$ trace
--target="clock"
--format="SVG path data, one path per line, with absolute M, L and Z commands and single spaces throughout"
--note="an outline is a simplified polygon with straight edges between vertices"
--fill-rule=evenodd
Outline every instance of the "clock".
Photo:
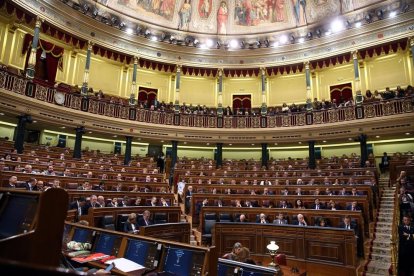
M 59 91 L 55 92 L 54 97 L 56 103 L 60 105 L 63 105 L 65 101 L 65 94 L 61 92 L 57 92 Z

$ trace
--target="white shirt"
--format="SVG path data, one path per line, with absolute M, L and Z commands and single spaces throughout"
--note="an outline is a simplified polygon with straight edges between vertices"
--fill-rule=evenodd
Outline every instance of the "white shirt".
M 179 183 L 178 181 L 177 188 L 177 192 L 180 194 L 182 194 L 184 190 L 186 184 L 185 183 L 185 182 L 180 181 Z

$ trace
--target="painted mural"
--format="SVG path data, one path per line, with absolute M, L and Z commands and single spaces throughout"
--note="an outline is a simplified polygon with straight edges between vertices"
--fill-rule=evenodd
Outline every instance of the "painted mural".
M 352 12 L 367 6 L 382 1 L 379 0 L 256 0 L 96 0 L 109 8 L 138 19 L 161 26 L 172 29 L 192 32 L 212 34 L 227 35 L 272 32 L 302 26 L 344 13 Z M 85 0 L 94 4 L 94 0 Z

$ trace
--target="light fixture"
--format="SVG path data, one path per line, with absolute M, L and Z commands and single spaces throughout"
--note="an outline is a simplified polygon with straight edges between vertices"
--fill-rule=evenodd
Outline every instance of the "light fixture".
M 302 37 L 298 39 L 298 43 L 302 43 L 306 40 Z
M 33 123 L 37 123 L 36 119 L 35 121 L 34 119 Z
M 246 45 L 245 41 L 241 41 L 240 44 L 240 48 L 245 49 Z
M 383 19 L 384 15 L 384 13 L 381 9 L 377 11 L 376 14 L 378 18 L 379 19 L 381 19 L 379 20 Z
M 164 143 L 164 140 L 159 141 L 162 143 Z
M 92 17 L 95 18 L 98 16 L 99 12 L 99 10 L 95 7 L 92 13 Z
M 362 26 L 362 22 L 358 21 L 360 22 L 356 22 L 355 24 L 355 28 L 360 28 Z
M 125 22 L 121 22 L 119 25 L 119 29 L 121 29 L 121 30 L 125 28 L 126 27 L 126 23 Z
M 321 29 L 317 29 L 316 31 L 316 35 L 320 38 L 322 35 Z
M 352 27 L 352 23 L 348 20 L 346 20 L 345 22 L 345 26 L 348 30 L 349 29 Z
M 307 38 L 307 39 L 311 40 L 313 37 L 313 36 L 312 32 L 309 31 L 306 36 Z
M 214 45 L 214 41 L 211 39 L 207 39 L 205 43 L 206 46 L 210 48 Z
M 4 116 L 5 115 L 2 111 L 0 114 L 0 116 Z
M 118 24 L 118 19 L 116 17 L 112 17 L 111 19 L 111 23 L 113 27 L 114 26 Z
M 113 135 L 114 138 L 117 138 L 117 135 Z
M 63 126 L 62 125 L 61 129 L 65 129 L 67 127 Z
M 278 143 L 274 143 L 275 146 L 279 144 Z
M 376 135 L 376 138 L 380 138 L 380 136 L 378 135 Z
M 272 267 L 276 269 L 280 269 L 279 266 L 275 260 L 276 255 L 278 250 L 279 250 L 279 246 L 277 245 L 275 241 L 270 241 L 270 242 L 266 247 L 269 252 L 270 258 L 271 256 L 271 264 L 270 262 L 269 266 Z
M 328 141 L 324 140 L 323 139 L 323 143 L 326 143 Z
M 279 38 L 279 42 L 282 44 L 283 44 L 287 43 L 288 39 L 289 38 L 285 35 L 283 35 Z
M 302 144 L 302 142 L 298 142 L 298 144 Z
M 273 42 L 272 47 L 278 47 L 279 46 L 279 42 L 278 41 L 274 41 L 276 42 Z
M 207 146 L 211 145 L 209 144 L 211 143 L 206 143 Z
M 131 28 L 126 28 L 125 32 L 129 35 L 132 35 L 133 33 L 133 29 Z
M 394 18 L 397 14 L 397 12 L 396 11 L 392 11 L 391 13 L 390 11 L 389 18 Z
M 229 146 L 232 146 L 232 144 L 229 144 Z
M 268 48 L 270 45 L 270 43 L 268 39 L 266 38 L 264 41 L 265 46 Z
M 153 35 L 152 37 L 151 35 L 151 40 L 153 41 L 157 41 L 158 40 L 157 36 Z
M 364 20 L 368 23 L 371 23 L 372 21 L 372 15 L 368 13 L 367 13 L 364 18 L 366 19 Z
M 344 25 L 343 21 L 339 19 L 335 19 L 331 24 L 331 29 L 333 33 L 334 31 L 334 33 L 342 31 L 344 29 Z
M 187 144 L 187 142 L 184 142 L 184 144 Z
M 221 45 L 221 44 L 218 40 L 216 43 L 216 48 L 219 49 L 220 49 Z
M 90 9 L 89 5 L 85 3 L 83 6 L 83 13 L 86 14 L 89 10 Z
M 145 37 L 148 37 L 151 33 L 152 32 L 148 29 L 146 29 L 144 33 Z
M 256 144 L 253 143 L 250 145 L 254 146 Z
M 199 40 L 198 39 L 194 39 L 193 43 L 194 47 L 197 47 L 198 43 L 199 45 Z
M 352 141 L 354 139 L 352 138 L 348 138 L 349 141 Z
M 407 135 L 410 135 L 410 133 L 408 132 L 404 133 Z
M 295 37 L 292 33 L 289 37 L 290 42 L 293 44 L 295 41 Z
M 234 49 L 235 48 L 237 48 L 239 44 L 237 40 L 234 39 L 230 41 L 229 46 Z
M 92 131 L 89 131 L 88 134 L 92 134 Z

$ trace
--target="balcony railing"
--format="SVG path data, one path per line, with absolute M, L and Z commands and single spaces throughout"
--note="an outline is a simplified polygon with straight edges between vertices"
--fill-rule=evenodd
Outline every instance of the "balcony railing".
M 4 70 L 0 70 L 0 89 L 4 89 L 11 92 L 34 98 L 40 101 L 46 102 L 58 105 L 54 99 L 56 91 L 63 92 L 65 96 L 64 107 L 109 117 L 154 124 L 167 125 L 174 125 L 187 127 L 208 128 L 224 128 L 228 129 L 235 128 L 278 128 L 311 125 L 318 125 L 371 118 L 395 115 L 413 112 L 413 108 L 414 98 L 412 97 L 366 103 L 361 106 L 355 106 L 336 108 L 309 112 L 287 113 L 263 116 L 248 116 L 244 115 L 219 117 L 214 115 L 176 114 L 170 111 L 164 112 L 147 110 L 134 106 L 122 105 L 91 98 L 84 98 L 78 95 L 49 86 L 47 84 L 33 83 L 23 77 L 15 75 Z

